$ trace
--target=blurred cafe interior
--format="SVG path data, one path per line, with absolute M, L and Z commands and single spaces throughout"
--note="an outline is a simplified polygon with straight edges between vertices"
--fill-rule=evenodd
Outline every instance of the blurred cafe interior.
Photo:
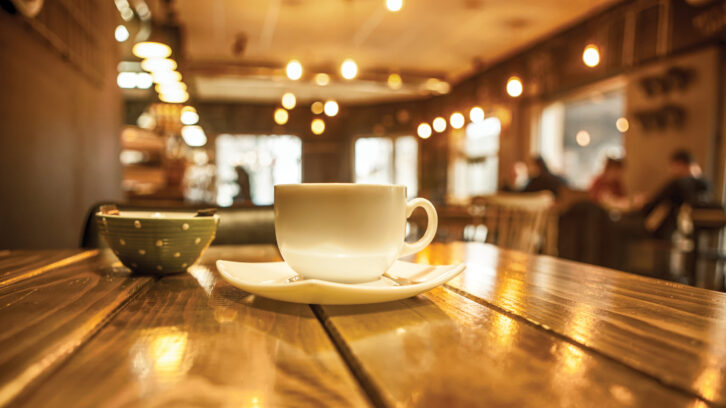
M 222 219 L 215 244 L 274 243 L 273 185 L 296 183 L 404 184 L 410 197 L 424 197 L 435 203 L 439 216 L 438 242 L 485 242 L 520 251 L 568 259 L 715 290 L 724 290 L 724 210 L 726 143 L 726 2 L 717 0 L 268 0 L 73 0 L 0 0 L 0 249 L 40 249 L 101 246 L 90 215 L 104 202 L 124 208 L 217 208 Z M 415 212 L 406 229 L 412 240 L 425 229 L 425 217 Z

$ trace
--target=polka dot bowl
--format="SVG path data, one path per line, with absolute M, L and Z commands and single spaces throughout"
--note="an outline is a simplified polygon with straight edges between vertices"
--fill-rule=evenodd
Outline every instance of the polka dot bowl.
M 95 213 L 100 234 L 123 264 L 135 272 L 159 274 L 168 274 L 185 272 L 188 267 L 197 261 L 214 239 L 220 216 L 197 216 L 193 213 L 126 211 L 122 211 L 118 215 Z

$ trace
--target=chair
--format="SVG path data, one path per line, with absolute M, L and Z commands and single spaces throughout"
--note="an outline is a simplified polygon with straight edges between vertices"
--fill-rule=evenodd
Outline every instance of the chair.
M 533 193 L 505 193 L 488 196 L 480 196 L 472 198 L 471 213 L 481 212 L 486 230 L 486 236 L 485 241 L 503 248 L 512 249 L 530 253 L 536 253 L 543 249 L 548 234 L 548 230 L 552 225 L 550 214 L 554 201 L 554 197 L 549 191 Z
M 220 217 L 220 222 L 213 245 L 271 244 L 276 244 L 274 225 L 274 209 L 270 207 L 235 207 L 218 209 L 217 213 Z M 194 212 L 200 207 L 171 206 L 173 207 L 143 206 L 104 202 L 92 206 L 87 217 L 82 234 L 81 243 L 81 248 L 96 248 L 107 247 L 99 235 L 94 215 L 101 205 L 114 204 L 122 211 L 138 210 L 142 211 L 157 210 L 167 212 Z

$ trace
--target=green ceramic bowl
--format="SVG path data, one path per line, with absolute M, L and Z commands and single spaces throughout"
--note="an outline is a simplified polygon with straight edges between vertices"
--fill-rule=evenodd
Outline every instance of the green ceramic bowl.
M 213 242 L 219 221 L 219 215 L 195 217 L 195 213 L 128 211 L 121 211 L 119 215 L 96 213 L 96 218 L 101 236 L 105 239 L 109 246 L 124 265 L 136 272 L 165 274 L 185 272 L 187 268 L 198 260 L 203 252 Z

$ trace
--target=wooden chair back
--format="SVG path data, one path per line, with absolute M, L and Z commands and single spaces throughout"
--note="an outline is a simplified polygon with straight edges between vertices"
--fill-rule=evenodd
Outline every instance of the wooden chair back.
M 554 198 L 549 191 L 533 193 L 504 193 L 488 196 L 480 196 L 472 198 L 472 211 L 481 212 L 487 231 L 485 241 L 503 248 L 512 249 L 530 253 L 537 253 L 543 247 L 550 221 L 550 212 L 553 208 Z

